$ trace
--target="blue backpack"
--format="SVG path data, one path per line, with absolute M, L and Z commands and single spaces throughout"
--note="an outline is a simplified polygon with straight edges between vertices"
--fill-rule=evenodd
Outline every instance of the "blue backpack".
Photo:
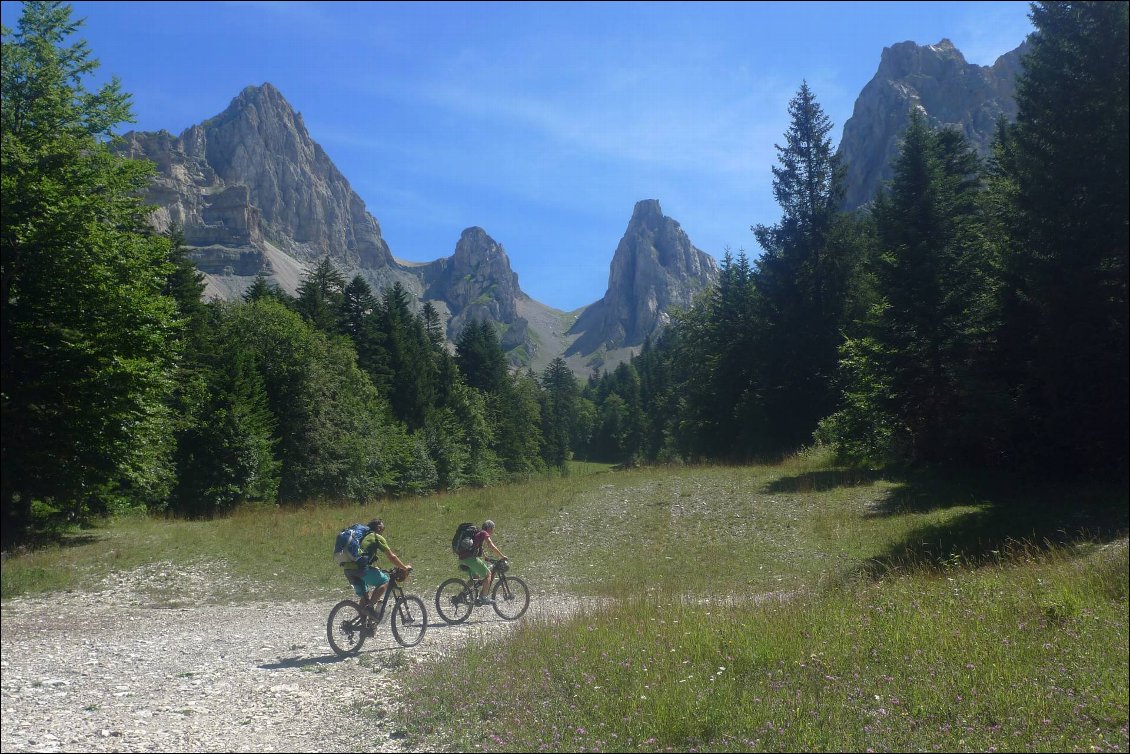
M 368 558 L 360 549 L 361 540 L 371 531 L 368 526 L 358 523 L 344 530 L 336 536 L 334 550 L 334 560 L 339 565 L 346 565 L 354 563 L 367 564 Z

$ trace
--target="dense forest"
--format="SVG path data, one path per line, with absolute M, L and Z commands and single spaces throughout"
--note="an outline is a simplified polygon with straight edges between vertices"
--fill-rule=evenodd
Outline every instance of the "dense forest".
M 771 461 L 817 443 L 832 449 L 842 462 L 877 467 L 929 467 L 1126 478 L 1128 417 L 1127 286 L 1130 115 L 1127 3 L 1043 2 L 1030 6 L 1035 29 L 1017 88 L 1018 119 L 1000 123 L 991 159 L 982 161 L 958 131 L 933 129 L 914 112 L 888 183 L 861 212 L 842 212 L 844 171 L 828 138 L 833 126 L 805 82 L 788 105 L 790 121 L 771 181 L 782 214 L 775 225 L 750 228 L 760 254 L 725 253 L 719 281 L 630 362 L 579 381 L 560 358 L 540 373 L 510 370 L 493 324 L 473 321 L 448 351 L 439 314 L 398 286 L 375 292 L 360 276 L 347 281 L 326 257 L 290 296 L 260 277 L 239 302 L 203 302 L 203 282 L 177 235 L 153 234 L 140 194 L 153 166 L 111 154 L 116 128 L 130 121 L 130 98 L 116 79 L 94 92 L 83 86 L 97 65 L 67 4 L 28 1 L 15 30 L 4 28 L 2 55 L 2 522 L 5 547 L 106 515 L 135 510 L 208 518 L 246 503 L 306 504 L 384 498 L 491 484 L 564 469 L 575 458 L 624 464 Z

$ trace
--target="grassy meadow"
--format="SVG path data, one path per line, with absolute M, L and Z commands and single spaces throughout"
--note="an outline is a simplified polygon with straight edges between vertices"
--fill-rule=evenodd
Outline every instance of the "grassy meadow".
M 496 520 L 496 540 L 539 599 L 574 600 L 575 617 L 553 625 L 528 617 L 504 644 L 470 645 L 441 665 L 405 667 L 411 747 L 465 751 L 1126 751 L 1129 744 L 1127 491 L 1122 487 L 1024 486 L 1005 480 L 900 477 L 834 468 L 814 453 L 775 466 L 653 468 L 618 472 L 593 464 L 576 464 L 568 475 L 509 486 L 370 505 L 248 510 L 210 523 L 127 518 L 75 535 L 51 549 L 5 555 L 3 598 L 61 588 L 96 589 L 112 573 L 160 563 L 205 565 L 235 586 L 213 599 L 340 598 L 348 589 L 328 556 L 333 536 L 345 524 L 381 514 L 393 549 L 417 567 L 409 588 L 430 603 L 435 587 L 454 570 L 448 542 L 458 521 Z M 178 602 L 176 585 L 156 583 L 155 601 Z

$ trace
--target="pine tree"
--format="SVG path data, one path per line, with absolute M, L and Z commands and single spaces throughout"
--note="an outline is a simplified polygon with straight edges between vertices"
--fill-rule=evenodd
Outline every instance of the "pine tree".
M 1125 470 L 1127 462 L 1128 367 L 1127 284 L 1130 139 L 1128 48 L 1128 5 L 1124 2 L 1041 2 L 1031 5 L 1035 28 L 1017 87 L 1018 116 L 999 149 L 999 189 L 1006 194 L 1004 223 L 1013 241 L 1004 249 L 1001 355 L 1007 382 L 1015 386 L 1015 452 L 1020 460 L 1046 468 Z
M 918 110 L 912 111 L 888 193 L 880 194 L 873 211 L 879 252 L 874 266 L 880 298 L 870 323 L 871 354 L 884 378 L 877 406 L 898 429 L 893 440 L 903 443 L 896 455 L 911 462 L 954 462 L 979 444 L 965 435 L 980 421 L 985 432 L 984 418 L 971 417 L 976 385 L 975 357 L 985 340 L 987 272 L 980 198 L 981 186 L 979 159 L 957 131 L 932 132 Z
M 779 165 L 773 168 L 773 192 L 784 214 L 777 225 L 754 227 L 755 238 L 765 251 L 754 273 L 758 307 L 755 342 L 749 354 L 755 361 L 758 414 L 764 414 L 765 427 L 753 441 L 767 450 L 788 451 L 808 440 L 819 419 L 834 411 L 837 396 L 834 380 L 856 250 L 843 242 L 847 236 L 836 230 L 843 219 L 837 208 L 842 200 L 844 172 L 827 136 L 833 126 L 804 82 L 788 108 L 791 120 L 784 146 L 777 145 Z
M 318 264 L 312 271 L 305 276 L 299 287 L 295 305 L 300 314 L 317 329 L 327 333 L 337 333 L 342 331 L 345 280 L 327 255 Z
M 162 292 L 170 277 L 169 242 L 146 231 L 147 210 L 138 198 L 152 171 L 152 165 L 113 156 L 107 146 L 117 125 L 131 120 L 129 99 L 116 78 L 93 93 L 84 87 L 97 66 L 85 41 L 70 41 L 82 22 L 73 20 L 70 7 L 58 3 L 26 2 L 16 32 L 3 28 L 2 56 L 2 213 L 0 220 L 2 395 L 1 399 L 3 537 L 8 541 L 23 536 L 32 525 L 32 502 L 63 520 L 83 522 L 124 490 L 137 497 L 159 500 L 169 483 L 169 427 L 165 419 L 172 363 L 175 359 L 176 303 Z

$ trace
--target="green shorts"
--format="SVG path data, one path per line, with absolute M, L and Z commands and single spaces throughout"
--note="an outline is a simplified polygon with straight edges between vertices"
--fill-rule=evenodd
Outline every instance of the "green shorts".
M 480 579 L 484 579 L 488 576 L 489 568 L 485 562 L 481 557 L 473 557 L 460 560 L 460 566 L 466 566 L 473 575 Z
M 358 596 L 362 597 L 366 595 L 369 587 L 380 587 L 388 582 L 389 576 L 383 569 L 376 567 L 371 567 L 364 570 L 356 569 L 343 569 L 344 574 Z

